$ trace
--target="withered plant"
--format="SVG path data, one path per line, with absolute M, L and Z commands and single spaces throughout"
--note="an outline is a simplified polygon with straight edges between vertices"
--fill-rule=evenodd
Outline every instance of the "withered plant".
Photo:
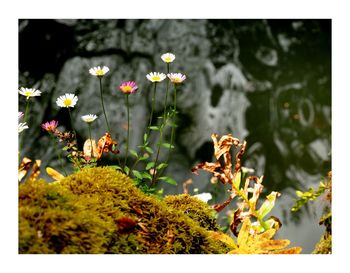
M 267 195 L 265 200 L 258 210 L 257 207 L 257 203 L 263 188 L 262 181 L 264 177 L 250 176 L 243 181 L 242 180 L 241 160 L 246 148 L 246 141 L 242 142 L 230 134 L 222 136 L 218 141 L 218 134 L 212 134 L 211 136 L 214 146 L 214 155 L 216 159 L 216 162 L 207 162 L 201 163 L 192 168 L 193 173 L 198 174 L 199 169 L 205 170 L 210 172 L 224 185 L 229 184 L 230 186 L 228 199 L 221 204 L 214 205 L 213 208 L 218 212 L 225 208 L 236 196 L 238 200 L 237 207 L 234 211 L 233 219 L 230 227 L 233 234 L 238 235 L 237 227 L 245 220 L 243 219 L 254 217 L 257 221 L 251 224 L 257 234 L 259 232 L 265 231 L 271 228 L 280 226 L 280 221 L 275 217 L 271 217 L 267 220 L 264 220 L 265 216 L 270 212 L 274 205 L 277 197 L 281 194 L 274 191 Z M 231 149 L 233 145 L 239 149 L 235 157 L 234 167 L 232 163 Z

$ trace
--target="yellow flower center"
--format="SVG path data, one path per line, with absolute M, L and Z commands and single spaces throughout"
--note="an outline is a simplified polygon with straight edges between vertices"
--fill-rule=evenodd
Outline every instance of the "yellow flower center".
M 165 60 L 167 62 L 171 62 L 173 60 L 169 57 L 166 57 Z
M 160 81 L 160 77 L 158 76 L 153 76 L 152 79 L 154 81 Z
M 32 92 L 28 91 L 27 91 L 23 94 L 28 97 L 32 95 Z
M 96 72 L 95 72 L 97 76 L 103 76 L 104 74 L 103 70 L 99 69 L 100 70 L 96 70 Z
M 123 92 L 130 92 L 132 89 L 132 87 L 130 86 L 123 86 L 122 89 Z
M 70 99 L 65 99 L 63 102 L 64 105 L 66 106 L 70 106 L 72 104 L 72 100 Z

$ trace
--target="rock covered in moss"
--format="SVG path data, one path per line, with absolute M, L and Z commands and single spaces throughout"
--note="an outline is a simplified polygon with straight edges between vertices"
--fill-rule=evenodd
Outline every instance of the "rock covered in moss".
M 227 249 L 219 242 L 212 240 L 209 236 L 208 231 L 217 229 L 211 210 L 203 203 L 188 196 L 168 197 L 163 201 L 145 194 L 135 187 L 132 180 L 119 172 L 107 167 L 103 168 L 88 168 L 69 176 L 56 184 L 49 184 L 43 180 L 35 181 L 27 181 L 19 187 L 19 253 L 26 253 L 226 253 Z M 182 205 L 177 201 L 184 200 Z

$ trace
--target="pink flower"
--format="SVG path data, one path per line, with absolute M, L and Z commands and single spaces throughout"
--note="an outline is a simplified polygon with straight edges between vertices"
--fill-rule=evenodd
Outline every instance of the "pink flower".
M 19 120 L 23 117 L 24 113 L 22 112 L 18 112 L 18 120 Z
M 123 82 L 119 87 L 120 91 L 124 93 L 124 94 L 128 94 L 135 93 L 138 89 L 138 87 L 134 81 L 126 81 L 128 82 Z
M 41 127 L 45 130 L 50 133 L 50 132 L 54 132 L 56 129 L 58 125 L 58 122 L 54 120 L 52 120 L 52 121 L 41 124 Z
M 166 75 L 168 76 L 168 77 L 172 83 L 176 84 L 180 84 L 186 79 L 186 75 L 185 75 L 181 73 L 171 73 Z

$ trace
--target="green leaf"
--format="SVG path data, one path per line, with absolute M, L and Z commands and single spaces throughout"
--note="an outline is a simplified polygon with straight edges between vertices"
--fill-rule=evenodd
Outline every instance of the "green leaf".
M 129 175 L 129 172 L 130 170 L 128 166 L 125 166 L 124 168 L 124 172 L 128 175 Z
M 156 131 L 160 129 L 156 126 L 149 126 L 150 131 L 151 130 L 155 130 Z
M 301 198 L 302 196 L 303 198 L 303 192 L 302 192 L 298 190 L 297 189 L 296 194 L 297 196 Z
M 152 154 L 155 152 L 151 149 L 153 148 L 147 147 L 145 147 L 145 150 L 151 154 Z
M 112 151 L 116 151 L 117 149 L 116 144 L 113 144 L 112 147 Z
M 123 170 L 120 166 L 116 165 L 109 165 L 108 167 L 114 168 L 114 169 L 123 171 Z
M 132 149 L 130 149 L 130 153 L 137 158 L 138 158 L 138 155 L 136 151 Z
M 143 178 L 142 174 L 138 171 L 137 170 L 133 170 L 132 172 L 135 177 L 141 180 L 143 179 Z
M 144 143 L 146 143 L 148 138 L 148 134 L 146 132 L 143 137 Z
M 176 124 L 171 122 L 172 123 L 167 124 L 171 127 L 176 128 L 179 126 Z
M 139 161 L 141 161 L 145 160 L 149 158 L 149 154 L 145 153 L 142 157 L 139 158 Z
M 65 146 L 61 149 L 64 151 L 68 150 L 69 147 L 67 146 Z
M 176 186 L 177 184 L 177 182 L 173 179 L 169 177 L 163 176 L 164 177 L 159 177 L 159 180 L 163 180 L 165 182 L 169 184 L 174 185 Z
M 143 178 L 147 179 L 152 180 L 152 176 L 147 172 L 143 172 L 142 175 Z
M 169 149 L 173 149 L 174 147 L 174 145 L 170 145 L 169 143 L 162 143 L 162 146 Z
M 165 163 L 162 163 L 160 164 L 155 168 L 159 170 L 167 167 L 169 165 Z
M 274 207 L 276 198 L 280 195 L 278 192 L 272 191 L 267 197 L 266 195 L 266 199 L 264 202 L 261 206 L 259 210 L 257 211 L 259 216 L 262 218 L 264 218 L 272 209 Z
M 155 166 L 155 162 L 150 162 L 146 165 L 145 169 L 148 170 L 154 167 Z

